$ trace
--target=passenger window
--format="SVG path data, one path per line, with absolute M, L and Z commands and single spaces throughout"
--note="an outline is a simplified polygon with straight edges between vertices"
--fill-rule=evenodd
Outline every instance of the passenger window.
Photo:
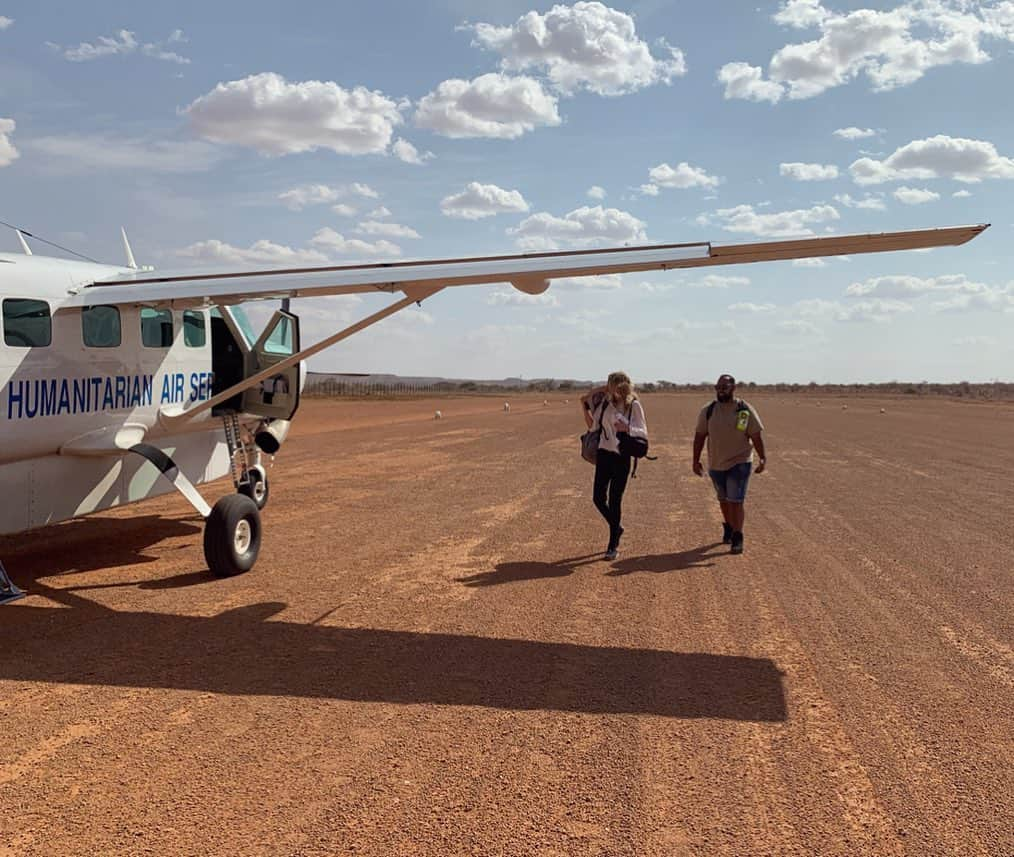
M 204 313 L 200 311 L 186 310 L 183 314 L 183 324 L 185 345 L 189 347 L 200 348 L 206 346 L 206 334 Z
M 3 299 L 3 316 L 4 340 L 6 345 L 16 347 L 44 347 L 51 345 L 52 325 L 49 305 L 44 301 L 29 299 Z
M 82 315 L 82 331 L 84 346 L 89 347 L 95 347 L 104 348 L 121 346 L 121 326 L 119 309 L 112 306 L 91 306 L 83 308 Z
M 140 317 L 141 321 L 142 344 L 146 347 L 157 348 L 168 348 L 172 346 L 173 338 L 173 322 L 171 310 L 161 310 L 146 307 L 141 309 Z

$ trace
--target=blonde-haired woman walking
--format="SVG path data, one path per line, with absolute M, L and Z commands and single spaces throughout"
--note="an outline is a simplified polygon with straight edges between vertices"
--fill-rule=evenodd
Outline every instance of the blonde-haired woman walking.
M 609 526 L 609 540 L 605 556 L 608 561 L 616 558 L 620 539 L 624 531 L 621 522 L 622 499 L 630 470 L 630 456 L 620 453 L 620 435 L 625 433 L 647 439 L 647 428 L 643 408 L 635 393 L 630 377 L 624 371 L 610 373 L 606 386 L 594 388 L 581 397 L 582 411 L 587 427 L 591 429 L 601 426 L 593 487 L 593 502 Z

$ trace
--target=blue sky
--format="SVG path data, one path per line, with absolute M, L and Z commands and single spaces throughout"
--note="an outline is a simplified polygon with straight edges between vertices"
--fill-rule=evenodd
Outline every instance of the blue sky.
M 31 3 L 0 0 L 0 218 L 103 261 L 120 262 L 119 226 L 127 227 L 138 261 L 161 268 L 227 268 L 439 257 L 657 242 L 739 243 L 803 234 L 852 233 L 988 222 L 994 227 L 964 248 L 827 260 L 820 266 L 779 263 L 558 283 L 536 298 L 498 287 L 449 290 L 314 359 L 312 369 L 476 377 L 600 377 L 619 367 L 641 380 L 700 381 L 726 371 L 757 381 L 1012 380 L 1014 345 L 1007 332 L 1014 315 L 1014 115 L 1008 96 L 1014 76 L 1014 2 L 946 0 L 900 2 L 665 2 L 534 4 L 530 2 L 330 3 Z M 374 309 L 372 300 L 345 298 L 297 303 L 308 342 Z M 4 230 L 0 250 L 17 250 L 16 236 Z

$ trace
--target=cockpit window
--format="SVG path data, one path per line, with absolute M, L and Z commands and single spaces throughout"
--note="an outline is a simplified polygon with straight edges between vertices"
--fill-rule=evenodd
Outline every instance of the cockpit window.
M 52 323 L 49 305 L 44 301 L 29 299 L 4 299 L 2 303 L 4 335 L 5 344 L 14 347 L 45 347 L 51 345 L 52 331 Z

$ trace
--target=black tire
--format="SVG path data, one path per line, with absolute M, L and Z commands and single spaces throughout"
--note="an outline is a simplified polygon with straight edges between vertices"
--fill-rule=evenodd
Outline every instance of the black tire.
M 245 495 L 231 494 L 218 500 L 205 522 L 204 539 L 204 554 L 210 570 L 216 577 L 229 577 L 248 571 L 255 564 L 259 551 L 262 531 L 259 512 L 254 501 Z
M 269 496 L 269 485 L 267 475 L 254 468 L 245 472 L 243 480 L 237 489 L 239 493 L 248 496 L 255 504 L 259 510 L 263 510 L 267 504 Z

